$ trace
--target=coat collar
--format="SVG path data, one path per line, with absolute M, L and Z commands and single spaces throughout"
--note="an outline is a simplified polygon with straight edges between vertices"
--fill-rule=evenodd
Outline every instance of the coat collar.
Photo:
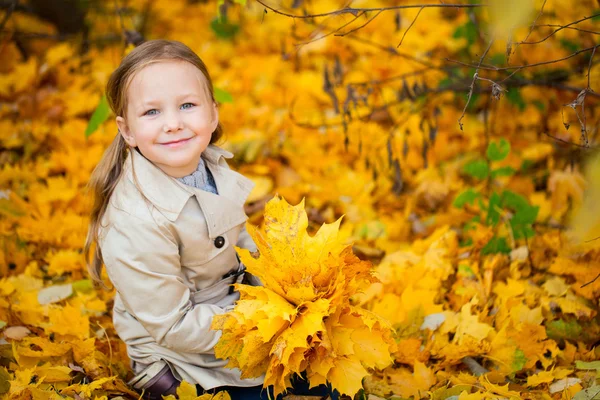
M 143 195 L 149 201 L 170 221 L 175 221 L 190 198 L 195 195 L 207 222 L 210 237 L 214 238 L 246 219 L 243 207 L 247 197 L 254 186 L 253 181 L 228 168 L 225 159 L 234 157 L 232 153 L 210 144 L 202 154 L 215 180 L 219 195 L 208 192 L 186 185 L 171 177 L 135 150 L 130 151 L 124 166 L 124 176 L 134 184 Z

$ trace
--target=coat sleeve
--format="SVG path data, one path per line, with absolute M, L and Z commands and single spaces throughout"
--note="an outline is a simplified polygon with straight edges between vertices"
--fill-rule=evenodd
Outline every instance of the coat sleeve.
M 242 248 L 247 249 L 252 252 L 253 252 L 257 251 L 257 247 L 253 240 L 250 236 L 246 229 L 245 224 L 244 225 L 238 237 L 238 240 L 236 244 L 237 246 Z
M 128 312 L 135 317 L 159 345 L 179 352 L 198 353 L 211 353 L 220 336 L 220 331 L 212 331 L 210 327 L 214 315 L 224 313 L 223 309 L 217 306 L 208 304 L 192 304 L 190 297 L 190 289 L 185 285 L 182 277 L 178 243 L 168 229 L 161 227 L 155 223 L 138 220 L 132 221 L 123 218 L 108 231 L 101 244 L 101 251 L 108 275 L 119 293 Z

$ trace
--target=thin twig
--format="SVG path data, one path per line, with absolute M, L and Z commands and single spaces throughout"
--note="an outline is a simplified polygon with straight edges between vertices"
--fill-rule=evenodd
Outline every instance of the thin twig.
M 600 272 L 593 280 L 581 286 L 580 288 L 583 288 L 593 283 L 599 278 L 600 278 Z
M 556 63 L 572 58 L 580 54 L 600 47 L 600 45 L 596 45 L 594 46 L 579 50 L 565 57 L 558 59 L 547 61 L 530 64 L 526 64 L 518 66 L 499 67 L 487 66 L 479 66 L 475 64 L 466 63 L 456 60 L 446 58 L 443 60 L 467 67 L 493 71 L 506 71 L 515 69 L 520 70 L 526 68 Z
M 572 142 L 567 141 L 549 134 L 550 133 L 544 132 L 545 135 L 557 141 L 562 142 L 562 143 L 572 145 L 581 148 L 588 149 L 593 148 L 595 147 L 591 147 L 582 145 Z
M 404 33 L 398 45 L 397 44 L 397 48 L 400 47 L 406 35 L 411 28 L 414 24 L 418 18 L 420 14 L 423 9 L 423 8 L 424 7 L 420 8 L 415 17 Z
M 567 29 L 573 30 L 585 33 L 590 33 L 596 35 L 600 35 L 600 32 L 591 30 L 573 27 L 569 27 L 564 27 Z M 556 24 L 539 24 L 541 25 L 536 25 L 536 27 L 562 27 L 562 25 Z
M 533 30 L 536 26 L 536 23 L 540 17 L 543 13 L 544 8 L 546 4 L 547 0 L 544 0 L 544 1 L 541 7 L 540 11 L 533 22 L 527 35 L 523 41 L 520 43 L 525 42 L 526 42 Z
M 309 44 L 334 34 L 349 25 L 355 21 L 360 17 L 366 13 L 362 12 L 355 16 L 353 19 L 334 30 L 322 36 L 309 40 L 309 41 L 296 44 L 296 46 L 301 46 Z
M 529 36 L 529 35 L 521 42 L 518 43 L 521 44 L 538 44 L 546 40 L 558 32 L 571 26 L 590 19 L 600 16 L 600 13 L 587 17 L 585 17 L 581 19 L 574 21 L 565 25 L 560 25 L 558 29 L 555 30 L 541 40 L 528 42 L 526 41 Z M 544 25 L 538 25 L 541 26 L 546 26 Z
M 374 8 L 352 8 L 348 7 L 342 9 L 324 13 L 316 14 L 296 15 L 283 12 L 272 7 L 266 4 L 261 0 L 256 1 L 271 11 L 277 14 L 296 19 L 309 19 L 334 15 L 348 14 L 347 13 L 355 15 L 360 12 L 379 11 L 386 11 L 402 9 L 419 8 L 475 8 L 484 7 L 486 4 L 436 4 L 414 5 L 405 5 Z
M 590 58 L 588 68 L 588 72 L 587 76 L 588 78 L 587 89 L 590 90 L 591 90 L 590 81 L 591 74 L 592 60 L 594 56 L 596 49 L 595 47 Z
M 380 11 L 376 14 L 365 23 L 362 25 L 349 31 L 344 33 L 336 34 L 333 36 L 338 36 L 342 37 L 352 33 L 360 29 L 361 29 L 369 24 L 380 15 L 383 11 Z
M 372 46 L 396 56 L 409 60 L 430 68 L 435 69 L 442 69 L 442 67 L 438 67 L 426 61 L 417 58 L 408 54 L 400 52 L 395 48 L 391 46 L 386 46 L 372 41 L 368 39 L 366 39 L 356 36 L 356 34 L 346 36 L 346 38 L 368 45 Z
M 493 43 L 495 39 L 492 37 L 485 51 L 481 57 L 479 63 L 473 76 L 473 79 L 471 83 L 466 104 L 460 117 L 458 120 L 459 126 L 462 132 L 463 128 L 462 119 L 464 118 L 466 111 L 472 97 L 475 83 L 478 77 L 479 68 L 483 62 Z

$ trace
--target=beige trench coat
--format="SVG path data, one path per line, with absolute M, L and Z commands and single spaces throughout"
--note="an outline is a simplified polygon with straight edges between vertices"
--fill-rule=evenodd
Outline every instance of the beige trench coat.
M 241 282 L 241 276 L 222 278 L 227 274 L 238 269 L 240 264 L 233 246 L 256 249 L 244 227 L 247 217 L 244 211 L 244 203 L 253 186 L 252 181 L 229 169 L 225 160 L 233 155 L 211 144 L 202 155 L 215 180 L 219 195 L 188 186 L 167 175 L 136 151 L 131 151 L 124 165 L 124 172 L 112 195 L 102 222 L 99 243 L 108 275 L 117 290 L 113 311 L 114 326 L 119 336 L 126 344 L 129 357 L 136 373 L 151 363 L 162 359 L 168 363 L 176 376 L 192 383 L 199 383 L 205 390 L 224 385 L 253 386 L 262 384 L 263 379 L 240 379 L 240 370 L 224 368 L 227 361 L 214 357 L 214 347 L 220 336 L 220 332 L 209 330 L 213 316 L 222 313 L 239 298 L 239 293 L 230 291 L 232 282 Z

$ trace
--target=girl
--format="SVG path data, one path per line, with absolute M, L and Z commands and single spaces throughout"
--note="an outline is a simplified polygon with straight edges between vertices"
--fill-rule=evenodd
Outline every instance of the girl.
M 256 247 L 245 230 L 244 202 L 254 185 L 250 180 L 229 169 L 225 160 L 233 155 L 213 145 L 222 135 L 211 79 L 205 65 L 195 53 L 179 42 L 156 40 L 144 43 L 128 54 L 109 78 L 106 91 L 108 102 L 116 117 L 119 132 L 91 176 L 90 185 L 95 195 L 85 252 L 89 257 L 92 245 L 96 245 L 89 268 L 92 278 L 101 284 L 100 273 L 103 262 L 116 289 L 113 311 L 114 326 L 120 338 L 125 342 L 135 376 L 129 383 L 148 399 L 160 399 L 162 395 L 174 394 L 182 379 L 196 384 L 199 392 L 227 389 L 233 398 L 268 398 L 268 392 L 262 390 L 263 379 L 241 379 L 239 370 L 224 368 L 228 361 L 215 358 L 213 349 L 221 334 L 210 329 L 213 316 L 231 309 L 240 294 L 233 291 L 233 283 L 261 284 L 257 279 L 246 273 L 235 252 L 235 245 L 255 251 Z M 323 394 L 322 386 L 313 394 Z

